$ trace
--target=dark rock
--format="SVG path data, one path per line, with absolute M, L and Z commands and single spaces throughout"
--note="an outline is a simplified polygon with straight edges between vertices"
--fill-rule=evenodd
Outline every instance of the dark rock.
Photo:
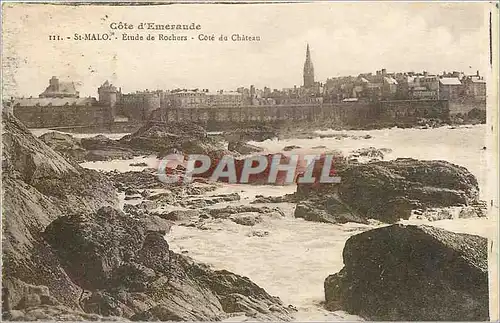
M 212 195 L 206 196 L 209 197 L 211 199 L 216 201 L 216 203 L 227 202 L 235 201 L 239 201 L 241 198 L 239 194 L 235 192 L 235 193 L 224 194 Z
M 191 220 L 195 218 L 199 218 L 201 213 L 199 210 L 175 210 L 165 214 L 159 214 L 160 217 L 167 220 L 174 221 L 178 221 Z
M 83 214 L 61 217 L 52 222 L 45 230 L 45 239 L 57 252 L 59 257 L 64 265 L 67 273 L 82 287 L 90 290 L 103 289 L 107 287 L 107 283 L 113 269 L 133 257 L 136 249 L 141 247 L 145 234 L 145 230 L 139 226 L 137 221 L 112 208 L 101 208 L 97 213 Z M 81 266 L 82 262 L 85 266 Z
M 41 140 L 54 150 L 70 160 L 75 162 L 94 161 L 102 161 L 116 159 L 128 159 L 133 157 L 133 152 L 125 147 L 120 147 L 117 141 L 112 140 L 102 135 L 94 136 L 96 137 L 78 139 L 71 136 L 72 135 L 56 132 L 50 132 L 42 135 L 38 138 Z
M 248 226 L 253 226 L 258 223 L 262 222 L 262 218 L 259 214 L 249 213 L 238 213 L 240 214 L 236 214 L 229 217 L 230 220 L 238 224 Z
M 256 196 L 254 200 L 250 202 L 250 204 L 271 203 L 281 203 L 290 202 L 292 203 L 296 201 L 295 196 L 295 194 L 286 194 L 288 195 L 278 196 L 268 196 L 256 195 Z
M 350 164 L 343 168 L 336 170 L 337 176 L 341 177 L 341 182 L 337 184 L 298 184 L 296 198 L 304 200 L 322 201 L 327 196 L 332 196 L 343 204 L 349 207 L 352 212 L 365 219 L 370 218 L 390 223 L 403 219 L 408 219 L 414 209 L 468 205 L 477 203 L 479 190 L 476 178 L 466 168 L 443 161 L 421 161 L 413 159 L 398 159 L 393 161 L 381 161 L 364 164 Z
M 382 149 L 378 149 L 373 147 L 369 147 L 367 148 L 361 148 L 353 151 L 352 154 L 356 155 L 357 156 L 368 157 L 378 159 L 384 159 L 384 152 Z
M 121 159 L 131 159 L 134 155 L 132 151 L 116 149 L 112 149 L 108 150 L 93 150 L 87 151 L 87 152 L 84 157 L 85 162 L 86 161 L 103 161 Z
M 255 230 L 257 231 L 253 231 L 248 234 L 247 235 L 247 236 L 252 237 L 265 237 L 269 235 L 269 232 L 267 231 L 259 230 Z
M 230 205 L 223 208 L 205 209 L 206 212 L 211 216 L 215 218 L 228 218 L 232 215 L 242 213 L 256 213 L 260 214 L 269 215 L 276 214 L 280 216 L 285 216 L 282 210 L 276 207 L 271 208 L 266 206 L 239 205 Z
M 137 171 L 121 172 L 110 172 L 106 174 L 114 183 L 119 183 L 125 187 L 139 190 L 146 189 L 151 189 L 168 188 L 170 185 L 161 182 L 158 176 L 156 169 L 149 169 L 147 168 L 143 170 L 138 172 Z
M 49 132 L 40 136 L 39 139 L 45 143 L 48 146 L 65 157 L 69 159 L 77 161 L 77 162 L 85 160 L 86 151 L 82 146 L 80 140 L 68 134 L 57 132 Z
M 103 135 L 97 135 L 97 136 L 86 138 L 82 138 L 81 141 L 82 146 L 87 150 L 105 150 L 112 147 L 117 147 L 119 146 L 118 142 L 107 137 Z
M 157 215 L 153 213 L 149 213 L 149 214 L 144 213 L 143 215 L 148 215 L 146 216 L 137 216 L 137 218 L 141 223 L 140 225 L 145 228 L 146 231 L 151 231 L 164 232 L 168 233 L 173 225 L 172 221 L 171 221 L 164 219 Z
M 243 142 L 238 141 L 234 142 L 233 141 L 228 143 L 228 150 L 237 152 L 244 155 L 250 154 L 256 152 L 261 152 L 264 150 L 263 149 L 257 146 L 253 145 Z
M 369 320 L 388 321 L 485 321 L 489 319 L 487 243 L 487 239 L 478 236 L 454 233 L 441 229 L 425 226 L 413 226 L 393 225 L 361 233 L 349 238 L 344 247 L 343 256 L 345 266 L 339 273 L 328 276 L 325 281 L 325 296 L 327 308 L 331 310 L 341 309 L 353 314 L 359 315 Z
M 294 217 L 299 218 L 303 218 L 308 221 L 328 223 L 345 223 L 349 222 L 368 223 L 367 220 L 361 217 L 354 212 L 347 206 L 337 199 L 330 196 L 328 199 L 321 201 L 305 201 L 298 203 L 294 212 Z
M 133 163 L 129 164 L 129 166 L 136 167 L 147 167 L 148 165 L 147 163 L 143 162 L 139 162 L 137 163 Z
M 184 198 L 177 202 L 177 206 L 178 205 L 188 208 L 196 208 L 196 209 L 221 203 L 235 201 L 239 201 L 240 197 L 238 193 L 232 193 L 228 194 L 224 194 L 214 195 L 205 196 L 201 198 Z
M 302 147 L 294 145 L 289 145 L 291 146 L 285 146 L 283 149 L 283 151 L 290 151 L 295 149 L 299 149 Z
M 132 149 L 137 152 L 148 153 L 155 153 L 161 156 L 169 154 L 182 152 L 186 154 L 206 154 L 211 153 L 222 148 L 220 144 L 208 137 L 205 129 L 200 126 L 193 123 L 157 123 L 151 122 L 146 124 L 135 132 L 129 135 L 123 137 L 118 141 L 120 145 Z
M 140 194 L 139 190 L 138 190 L 134 188 L 129 188 L 125 189 L 125 195 L 136 195 Z
M 227 141 L 231 142 L 235 142 L 242 141 L 240 142 L 255 141 L 264 141 L 268 139 L 272 139 L 278 137 L 278 133 L 275 128 L 265 125 L 259 125 L 252 128 L 251 127 L 247 128 L 240 128 L 230 131 L 224 132 L 223 136 Z
M 178 196 L 173 192 L 165 192 L 163 193 L 159 193 L 148 197 L 149 200 L 156 201 L 160 204 L 175 205 L 177 204 L 177 200 Z
M 132 196 L 128 195 L 126 196 L 125 196 L 124 200 L 135 200 L 140 199 L 140 196 L 138 195 L 134 195 Z
M 440 207 L 466 205 L 477 201 L 479 188 L 475 177 L 466 168 L 442 161 L 420 161 L 412 159 L 399 159 L 389 162 L 379 162 L 367 164 L 359 164 L 348 168 L 339 174 L 342 179 L 338 189 L 341 200 L 363 215 L 386 222 L 396 221 L 400 218 L 407 219 L 411 213 L 411 209 L 426 207 Z

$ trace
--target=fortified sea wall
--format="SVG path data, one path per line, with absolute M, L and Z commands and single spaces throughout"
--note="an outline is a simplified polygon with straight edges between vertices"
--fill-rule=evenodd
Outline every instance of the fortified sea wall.
M 340 127 L 361 127 L 379 123 L 384 124 L 394 122 L 415 123 L 422 118 L 438 118 L 444 120 L 449 120 L 448 100 L 409 100 L 407 101 L 384 101 L 375 103 L 361 102 L 355 102 L 332 104 L 277 105 L 271 106 L 250 106 L 171 109 L 159 109 L 152 114 L 151 119 L 164 122 L 193 122 L 204 125 L 210 130 L 224 129 L 241 127 L 246 124 L 265 123 L 281 123 L 289 121 L 296 121 L 302 123 L 310 122 L 317 123 L 325 122 Z
M 399 101 L 363 102 L 350 102 L 330 104 L 317 104 L 215 107 L 168 109 L 161 108 L 152 112 L 149 118 L 155 121 L 174 123 L 179 122 L 194 122 L 205 126 L 210 130 L 223 130 L 238 127 L 244 127 L 246 124 L 296 122 L 302 123 L 311 122 L 329 123 L 333 126 L 344 127 L 363 127 L 369 125 L 382 125 L 394 122 L 415 123 L 421 118 L 438 118 L 444 120 L 449 119 L 450 110 L 448 100 L 411 100 Z M 29 127 L 34 128 L 78 127 L 82 128 L 87 126 L 96 130 L 101 128 L 105 131 L 112 128 L 115 123 L 110 107 L 98 105 L 87 106 L 67 105 L 65 106 L 48 106 L 14 107 L 14 115 Z M 129 117 L 130 125 L 143 123 L 145 119 L 137 120 Z
M 25 124 L 28 128 L 52 128 L 61 127 L 84 126 L 104 126 L 110 123 L 112 121 L 110 108 L 108 106 L 98 105 L 76 105 L 54 106 L 47 105 L 49 106 L 34 106 L 14 107 L 13 110 L 15 116 Z

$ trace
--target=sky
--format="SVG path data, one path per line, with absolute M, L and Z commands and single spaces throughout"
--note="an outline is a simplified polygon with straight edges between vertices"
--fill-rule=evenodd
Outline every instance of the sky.
M 376 2 L 326 3 L 315 2 L 286 4 L 181 4 L 158 6 L 76 6 L 41 4 L 3 4 L 2 75 L 4 96 L 38 96 L 48 85 L 48 81 L 53 75 L 64 81 L 74 81 L 82 96 L 97 96 L 97 87 L 106 80 L 121 88 L 124 93 L 145 90 L 181 88 L 235 89 L 240 86 L 248 87 L 252 84 L 259 88 L 266 86 L 279 89 L 301 85 L 306 44 L 309 43 L 317 81 L 324 82 L 329 77 L 361 74 L 386 68 L 388 72 L 425 70 L 434 73 L 457 70 L 472 74 L 479 70 L 481 74 L 488 73 L 488 12 L 493 5 L 486 3 L 429 3 Z M 201 30 L 189 31 L 147 31 L 135 29 L 140 22 L 151 22 L 159 24 L 201 24 Z M 154 41 L 122 41 L 122 32 L 132 35 L 163 34 L 187 35 L 189 40 L 184 42 Z M 115 31 L 114 39 L 107 41 L 77 41 L 73 40 L 49 41 L 49 34 L 73 38 L 75 33 L 109 33 Z M 230 37 L 234 33 L 260 37 L 260 42 L 198 41 L 199 34 L 213 35 L 217 38 L 222 34 Z M 125 22 L 135 26 L 132 30 L 110 30 L 111 22 Z

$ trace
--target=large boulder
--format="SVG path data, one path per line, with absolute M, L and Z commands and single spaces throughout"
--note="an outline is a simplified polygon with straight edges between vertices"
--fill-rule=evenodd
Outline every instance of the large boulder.
M 479 191 L 477 180 L 466 168 L 443 161 L 423 161 L 412 159 L 398 159 L 394 161 L 379 162 L 353 165 L 338 174 L 342 178 L 338 190 L 340 198 L 346 203 L 365 216 L 387 222 L 397 221 L 401 218 L 406 219 L 411 215 L 411 210 L 416 208 L 458 206 L 477 202 Z
M 425 161 L 403 158 L 397 160 L 372 162 L 364 164 L 358 163 L 350 163 L 334 171 L 341 179 L 340 183 L 326 184 L 298 184 L 297 197 L 306 200 L 324 200 L 326 196 L 333 196 L 362 218 L 370 218 L 393 224 L 400 219 L 407 219 L 411 216 L 412 210 L 428 208 L 471 205 L 478 202 L 479 189 L 476 178 L 466 168 L 444 161 Z
M 82 147 L 88 150 L 103 150 L 108 149 L 114 147 L 119 147 L 119 142 L 115 140 L 109 138 L 103 135 L 98 135 L 91 137 L 84 138 L 80 139 Z
M 487 239 L 479 236 L 454 233 L 429 226 L 393 225 L 372 230 L 353 236 L 347 240 L 343 251 L 344 267 L 339 273 L 327 277 L 324 284 L 326 307 L 331 310 L 344 310 L 371 320 L 386 321 L 487 321 L 489 314 L 487 246 Z
M 62 133 L 58 132 L 47 132 L 38 138 L 54 150 L 70 160 L 81 161 L 85 160 L 86 150 L 82 147 L 81 142 L 78 138 L 75 138 L 69 134 Z
M 102 135 L 98 135 L 93 137 L 78 139 L 68 134 L 57 132 L 47 132 L 38 138 L 54 150 L 69 160 L 74 162 L 95 161 L 101 161 L 117 159 L 128 159 L 133 157 L 134 153 L 132 150 L 126 147 L 122 147 L 118 141 L 110 139 Z
M 350 208 L 334 197 L 328 197 L 319 201 L 303 201 L 298 203 L 294 212 L 294 217 L 298 218 L 302 218 L 307 221 L 330 223 L 345 223 L 349 222 L 368 223 L 367 219 L 360 216 L 355 212 L 353 212 Z
M 229 142 L 233 141 L 237 142 L 238 141 L 246 142 L 247 141 L 259 141 L 259 142 L 278 137 L 278 133 L 276 129 L 268 125 L 256 125 L 252 127 L 248 127 L 240 128 L 229 131 L 223 133 L 224 138 Z
M 211 152 L 222 148 L 220 144 L 208 137 L 206 130 L 202 127 L 193 123 L 159 123 L 149 122 L 132 134 L 124 136 L 119 140 L 119 144 L 128 148 L 145 153 L 154 153 L 163 156 L 169 154 L 177 153 L 181 152 L 187 154 L 207 154 Z
M 133 157 L 136 153 L 131 149 L 122 145 L 119 141 L 111 139 L 103 135 L 99 135 L 91 137 L 81 139 L 81 144 L 83 148 L 87 150 L 87 153 L 84 160 L 93 161 L 101 161 L 117 159 L 129 159 Z
M 145 230 L 140 226 L 138 221 L 112 208 L 108 207 L 99 210 L 95 213 L 79 213 L 69 216 L 61 217 L 52 222 L 45 230 L 44 235 L 45 239 L 56 251 L 66 271 L 79 286 L 89 290 L 101 289 L 106 288 L 113 270 L 134 256 L 144 240 Z

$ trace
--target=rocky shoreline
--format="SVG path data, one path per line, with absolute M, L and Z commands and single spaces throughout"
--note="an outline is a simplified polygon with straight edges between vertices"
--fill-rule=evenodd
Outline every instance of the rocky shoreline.
M 66 160 L 34 136 L 11 115 L 3 113 L 4 130 L 2 137 L 4 148 L 2 171 L 4 187 L 4 241 L 3 292 L 2 315 L 6 320 L 113 320 L 119 319 L 142 320 L 219 320 L 235 315 L 244 314 L 253 319 L 287 321 L 292 319 L 294 309 L 283 304 L 278 298 L 271 296 L 247 278 L 225 271 L 215 271 L 184 256 L 171 252 L 164 237 L 171 225 L 170 221 L 146 214 L 131 216 L 118 211 L 118 195 L 111 179 L 98 172 L 81 168 L 75 163 Z
M 253 227 L 267 218 L 282 219 L 286 214 L 278 203 L 294 205 L 293 217 L 336 225 L 349 222 L 390 224 L 413 217 L 435 220 L 459 217 L 485 217 L 485 204 L 479 200 L 478 180 L 466 169 L 445 161 L 424 161 L 406 158 L 384 162 L 385 150 L 372 148 L 354 151 L 351 156 L 337 156 L 336 171 L 343 181 L 336 184 L 299 184 L 295 193 L 277 197 L 261 196 L 246 201 L 238 192 L 220 193 L 215 191 L 224 185 L 199 178 L 191 184 L 165 183 L 159 180 L 156 169 L 126 172 L 99 172 L 79 167 L 81 161 L 125 159 L 146 154 L 154 154 L 161 157 L 171 153 L 204 154 L 218 158 L 228 154 L 235 156 L 261 153 L 260 148 L 248 144 L 249 140 L 264 140 L 277 135 L 268 129 L 227 133 L 218 139 L 209 138 L 203 129 L 195 125 L 170 126 L 149 124 L 117 141 L 102 136 L 80 139 L 58 133 L 49 133 L 36 138 L 11 115 L 4 113 L 3 153 L 4 211 L 4 286 L 3 318 L 11 320 L 103 320 L 166 321 L 221 320 L 241 315 L 257 321 L 293 321 L 296 309 L 273 296 L 247 278 L 225 270 L 214 270 L 180 253 L 173 252 L 165 239 L 174 225 L 210 231 L 213 223 L 229 221 L 238 226 Z M 357 234 L 350 238 L 344 248 L 344 270 L 325 280 L 325 307 L 330 310 L 343 310 L 369 319 L 386 320 L 483 320 L 488 318 L 487 253 L 485 239 L 426 227 L 403 226 L 397 224 Z M 429 282 L 415 287 L 418 297 L 412 297 L 406 290 L 415 280 Z M 459 279 L 473 275 L 475 281 L 469 284 Z M 386 255 L 385 251 L 392 246 L 404 246 Z M 254 236 L 263 238 L 268 232 L 256 230 Z M 178 167 L 175 172 L 183 176 L 184 168 Z M 425 302 L 429 306 L 419 309 L 418 302 Z M 369 159 L 365 164 L 356 160 L 362 157 Z M 301 148 L 289 146 L 283 149 L 289 151 Z

